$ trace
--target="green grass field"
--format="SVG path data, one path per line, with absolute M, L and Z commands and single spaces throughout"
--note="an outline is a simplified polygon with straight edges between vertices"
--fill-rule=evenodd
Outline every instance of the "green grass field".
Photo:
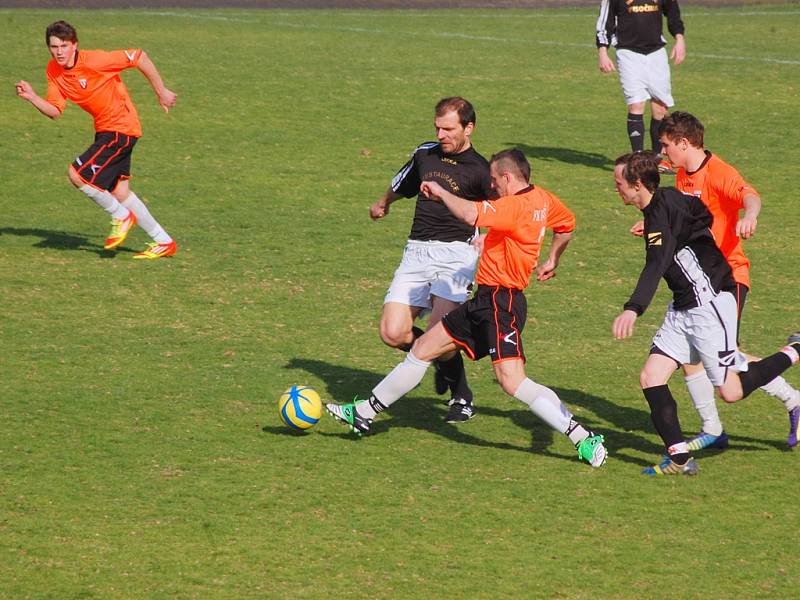
M 617 78 L 599 74 L 593 42 L 594 8 L 539 11 L 148 11 L 0 10 L 5 52 L 0 57 L 0 284 L 3 290 L 0 323 L 0 599 L 155 598 L 789 598 L 798 596 L 796 483 L 800 456 L 785 449 L 787 418 L 780 403 L 759 392 L 739 405 L 719 407 L 733 444 L 726 453 L 699 453 L 700 477 L 653 480 L 638 474 L 662 452 L 638 385 L 638 373 L 668 298 L 663 289 L 629 341 L 613 341 L 609 327 L 635 284 L 643 259 L 641 243 L 626 232 L 638 213 L 623 206 L 614 190 L 610 165 L 626 149 L 625 110 Z M 488 362 L 467 365 L 480 415 L 461 427 L 444 425 L 445 406 L 432 390 L 432 376 L 373 425 L 376 435 L 357 441 L 327 417 L 306 435 L 293 435 L 278 419 L 275 400 L 291 384 L 313 385 L 325 399 L 344 401 L 367 391 L 403 357 L 381 343 L 376 330 L 384 292 L 400 257 L 413 213 L 413 202 L 397 203 L 388 219 L 372 224 L 366 212 L 417 143 L 433 138 L 432 107 L 440 97 L 456 93 L 471 99 L 479 113 L 474 145 L 486 155 L 515 144 L 532 160 L 535 182 L 558 193 L 578 216 L 578 230 L 554 281 L 529 287 L 530 313 L 524 339 L 530 376 L 557 391 L 583 422 L 606 435 L 611 459 L 598 471 L 577 462 L 572 446 L 499 390 Z M 750 353 L 771 354 L 800 323 L 797 299 L 797 104 L 800 93 L 800 5 L 722 9 L 684 8 L 689 59 L 672 73 L 678 107 L 696 113 L 707 126 L 707 145 L 741 170 L 765 199 L 757 236 L 747 243 L 754 283 L 742 334 Z M 137 230 L 118 253 L 105 253 L 106 215 L 71 187 L 65 176 L 67 165 L 91 140 L 91 118 L 73 105 L 54 123 L 14 96 L 13 82 L 23 78 L 45 93 L 43 28 L 60 17 L 75 24 L 84 48 L 144 47 L 179 96 L 177 108 L 165 116 L 140 73 L 125 74 L 146 131 L 135 152 L 133 186 L 181 246 L 175 259 L 141 263 L 130 259 L 149 239 Z M 687 433 L 699 427 L 679 376 L 673 382 Z M 797 368 L 787 378 L 800 385 Z

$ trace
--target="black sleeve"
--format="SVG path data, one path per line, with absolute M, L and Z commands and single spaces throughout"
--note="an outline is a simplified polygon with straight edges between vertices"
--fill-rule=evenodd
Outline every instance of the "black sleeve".
M 624 310 L 633 310 L 640 316 L 644 313 L 654 296 L 661 279 L 671 264 L 675 251 L 677 239 L 667 212 L 663 207 L 653 207 L 656 208 L 645 219 L 644 239 L 646 246 L 646 262 L 633 293 L 628 301 L 624 306 Z
M 612 0 L 602 0 L 601 4 L 600 11 L 596 25 L 596 47 L 608 47 L 612 45 L 612 41 L 616 31 L 616 15 Z
M 491 177 L 488 171 L 483 175 L 481 182 L 481 188 L 482 194 L 481 199 L 493 199 L 497 197 L 497 193 L 492 187 Z
M 391 182 L 391 190 L 407 198 L 418 196 L 421 183 L 416 161 L 417 150 L 415 151 L 411 158 L 397 173 L 393 178 Z
M 684 34 L 684 25 L 681 18 L 679 5 L 677 0 L 662 0 L 662 10 L 667 19 L 667 26 L 670 33 L 673 37 L 679 34 Z

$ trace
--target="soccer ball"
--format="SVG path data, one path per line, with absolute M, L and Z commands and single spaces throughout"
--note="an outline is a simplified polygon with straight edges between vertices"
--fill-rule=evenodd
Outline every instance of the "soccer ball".
M 313 388 L 305 386 L 292 386 L 283 393 L 278 402 L 279 415 L 284 424 L 295 430 L 305 430 L 310 428 L 318 422 L 322 414 L 322 402 L 318 394 Z

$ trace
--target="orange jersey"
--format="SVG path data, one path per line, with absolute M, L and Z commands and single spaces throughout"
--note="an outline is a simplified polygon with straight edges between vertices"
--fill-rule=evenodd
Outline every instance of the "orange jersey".
M 478 206 L 479 214 L 475 225 L 490 228 L 485 240 L 476 277 L 478 284 L 495 285 L 522 290 L 527 287 L 531 274 L 537 263 L 546 229 L 550 228 L 559 233 L 571 232 L 575 227 L 575 216 L 557 197 L 543 188 L 530 186 L 514 195 L 484 201 Z
M 736 234 L 735 228 L 739 218 L 739 211 L 744 208 L 744 197 L 749 194 L 757 194 L 757 191 L 744 180 L 737 170 L 716 156 L 707 151 L 707 158 L 696 172 L 690 173 L 678 168 L 676 179 L 676 188 L 685 193 L 699 197 L 708 208 L 714 218 L 711 229 L 717 244 L 731 267 L 735 281 L 750 288 L 749 268 L 750 264 L 744 253 L 741 240 Z
M 141 55 L 141 49 L 131 49 L 107 52 L 99 50 L 80 50 L 77 55 L 76 64 L 70 69 L 63 68 L 53 59 L 47 65 L 48 90 L 46 100 L 63 112 L 68 99 L 93 116 L 95 131 L 119 132 L 137 138 L 141 136 L 141 127 L 135 107 L 119 74 L 122 70 L 138 66 Z

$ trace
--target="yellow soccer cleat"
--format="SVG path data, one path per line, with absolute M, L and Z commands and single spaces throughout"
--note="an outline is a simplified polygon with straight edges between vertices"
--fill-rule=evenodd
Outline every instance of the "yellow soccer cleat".
M 112 227 L 111 231 L 104 243 L 104 249 L 109 250 L 114 249 L 121 245 L 125 240 L 130 232 L 136 224 L 137 219 L 133 212 L 131 210 L 125 219 L 112 219 L 111 223 Z
M 155 259 L 172 256 L 177 252 L 177 245 L 174 240 L 168 243 L 159 243 L 155 242 L 148 244 L 147 249 L 134 255 L 133 259 Z

